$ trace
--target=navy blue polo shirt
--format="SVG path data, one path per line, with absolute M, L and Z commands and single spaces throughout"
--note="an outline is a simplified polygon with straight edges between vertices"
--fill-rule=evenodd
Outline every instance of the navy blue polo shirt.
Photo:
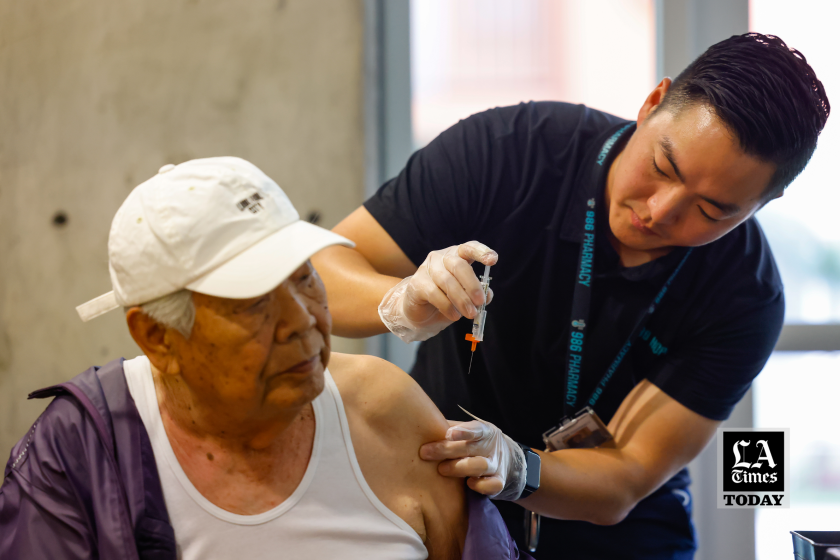
M 579 252 L 588 178 L 605 141 L 629 121 L 584 106 L 553 102 L 533 102 L 478 113 L 456 124 L 410 158 L 404 170 L 365 202 L 365 207 L 418 267 L 431 251 L 476 239 L 497 251 L 500 261 L 491 270 L 494 301 L 487 309 L 485 340 L 477 348 L 469 377 L 470 344 L 464 338 L 471 330 L 471 321 L 463 318 L 421 345 L 412 374 L 448 419 L 466 419 L 458 405 L 497 425 L 514 440 L 543 449 L 542 432 L 556 424 L 563 414 L 563 381 L 573 288 Z M 757 222 L 751 218 L 718 241 L 694 249 L 680 273 L 594 407 L 601 418 L 608 423 L 627 393 L 644 378 L 686 407 L 709 419 L 725 420 L 765 364 L 780 334 L 784 313 L 783 288 L 770 248 Z M 578 402 L 584 404 L 628 337 L 639 318 L 687 251 L 684 247 L 641 266 L 624 268 L 606 236 L 607 217 L 598 215 L 592 295 Z M 609 151 L 604 165 L 609 165 L 634 130 L 631 126 Z M 689 485 L 685 469 L 664 487 L 669 490 Z

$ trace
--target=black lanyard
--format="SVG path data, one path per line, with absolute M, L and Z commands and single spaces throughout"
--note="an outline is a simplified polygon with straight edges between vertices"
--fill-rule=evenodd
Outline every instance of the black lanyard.
M 569 341 L 565 371 L 565 382 L 564 415 L 568 417 L 574 414 L 578 399 L 584 344 L 589 318 L 591 294 L 591 285 L 594 273 L 595 233 L 595 221 L 597 213 L 597 189 L 603 187 L 606 172 L 609 166 L 604 166 L 609 151 L 622 135 L 633 124 L 628 124 L 617 131 L 606 140 L 596 160 L 594 169 L 588 187 L 590 197 L 586 203 L 581 239 L 581 247 L 576 274 L 571 313 Z M 647 323 L 691 253 L 693 249 L 689 249 L 681 261 L 659 291 L 638 321 L 635 327 L 589 398 L 586 406 L 593 407 L 602 394 L 606 386 Z

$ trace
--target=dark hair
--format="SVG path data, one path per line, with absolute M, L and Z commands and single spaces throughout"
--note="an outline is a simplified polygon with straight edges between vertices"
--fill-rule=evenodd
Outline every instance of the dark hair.
M 767 194 L 773 194 L 788 186 L 805 167 L 815 150 L 818 138 L 830 113 L 830 105 L 823 86 L 802 54 L 787 46 L 779 37 L 754 33 L 731 37 L 710 47 L 676 77 L 657 111 L 668 107 L 673 113 L 693 104 L 707 105 L 737 137 L 745 153 L 776 165 L 776 170 L 768 186 Z

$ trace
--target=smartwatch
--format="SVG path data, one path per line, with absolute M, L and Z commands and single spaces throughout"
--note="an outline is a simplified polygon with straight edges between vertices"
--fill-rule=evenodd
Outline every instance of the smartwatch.
M 540 475 L 541 463 L 540 456 L 536 453 L 528 446 L 517 442 L 524 454 L 526 463 L 526 484 L 521 494 L 516 500 L 528 497 L 538 489 L 540 484 Z

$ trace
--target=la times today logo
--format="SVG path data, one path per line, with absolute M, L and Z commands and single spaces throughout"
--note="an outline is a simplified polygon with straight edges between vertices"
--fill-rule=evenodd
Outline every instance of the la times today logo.
M 718 493 L 717 500 L 718 508 L 754 508 L 758 507 L 789 508 L 789 429 L 747 429 L 719 428 L 717 435 L 717 485 Z

